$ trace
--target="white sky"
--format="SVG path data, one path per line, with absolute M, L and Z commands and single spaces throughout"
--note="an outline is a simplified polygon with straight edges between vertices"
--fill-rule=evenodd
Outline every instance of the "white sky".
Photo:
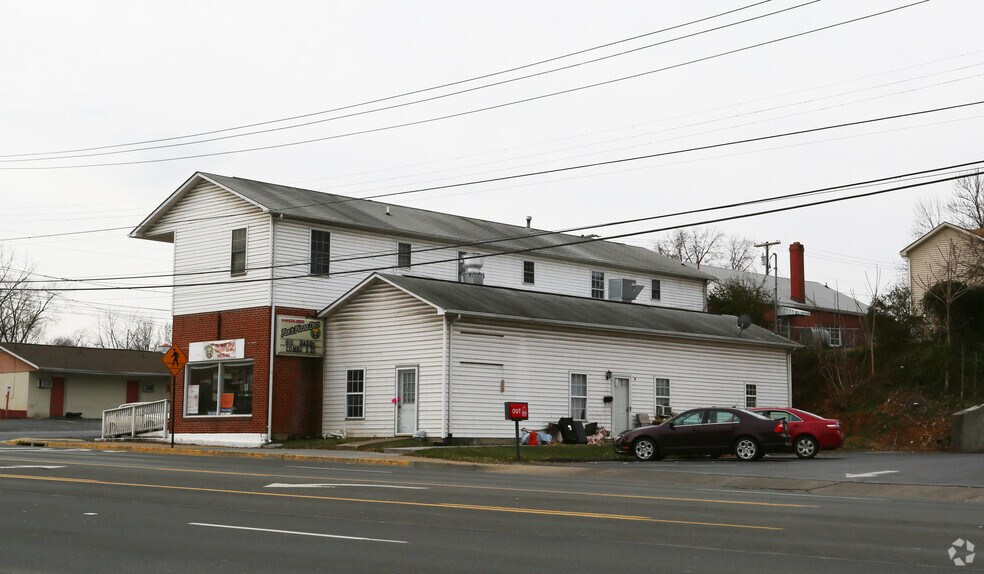
M 907 4 L 908 0 L 825 0 L 763 19 L 562 71 L 417 105 L 270 133 L 180 147 L 75 159 L 14 162 L 10 155 L 78 149 L 179 136 L 316 112 L 491 73 L 650 32 L 751 4 L 754 0 L 649 2 L 505 1 L 279 2 L 30 2 L 1 0 L 0 10 L 0 161 L 0 244 L 45 275 L 72 279 L 171 272 L 172 246 L 127 238 L 127 233 L 197 170 L 328 191 L 356 197 L 668 151 L 974 101 L 984 95 L 984 51 L 979 30 L 984 4 L 973 0 L 935 0 L 883 16 L 634 79 L 441 121 L 271 150 L 121 166 L 39 169 L 84 164 L 154 160 L 315 139 L 457 113 L 663 68 Z M 795 192 L 984 159 L 979 146 L 984 105 L 814 134 L 506 182 L 395 197 L 393 203 L 523 225 L 528 214 L 539 229 L 564 229 Z M 789 242 L 806 245 L 806 277 L 866 300 L 879 267 L 883 286 L 897 278 L 898 251 L 910 242 L 912 210 L 918 198 L 949 193 L 950 183 L 716 225 L 718 229 L 760 241 L 780 239 L 780 275 L 787 275 Z M 97 315 L 108 309 L 163 321 L 170 316 L 170 289 L 62 293 L 48 338 L 95 326 Z M 526 70 L 540 71 L 673 38 L 804 3 L 809 0 L 775 0 L 734 14 Z M 701 215 L 593 230 L 603 236 L 700 221 Z M 641 235 L 620 241 L 650 247 L 656 235 Z M 34 236 L 106 228 L 117 230 L 56 237 Z M 460 87 L 521 75 L 515 73 Z

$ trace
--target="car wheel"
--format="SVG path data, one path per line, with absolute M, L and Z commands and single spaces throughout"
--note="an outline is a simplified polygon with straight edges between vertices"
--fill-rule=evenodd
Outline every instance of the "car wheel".
M 817 441 L 812 437 L 804 435 L 795 440 L 794 449 L 798 457 L 801 458 L 806 459 L 815 457 L 819 451 L 819 447 Z
M 644 437 L 636 440 L 633 444 L 633 452 L 636 458 L 641 461 L 658 460 L 661 458 L 658 453 L 658 450 L 654 442 L 649 438 Z
M 737 440 L 734 446 L 734 455 L 741 461 L 749 461 L 756 460 L 762 456 L 762 453 L 758 443 L 752 437 L 742 437 Z

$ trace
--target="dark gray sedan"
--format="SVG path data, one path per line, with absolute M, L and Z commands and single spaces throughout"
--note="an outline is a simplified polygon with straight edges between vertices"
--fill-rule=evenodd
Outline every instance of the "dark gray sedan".
M 744 409 L 711 407 L 688 410 L 658 425 L 645 426 L 623 432 L 615 440 L 615 451 L 620 454 L 633 455 L 640 460 L 658 460 L 669 455 L 706 455 L 717 456 L 730 453 L 742 461 L 756 460 L 768 453 L 792 452 L 792 442 L 785 420 L 772 420 Z

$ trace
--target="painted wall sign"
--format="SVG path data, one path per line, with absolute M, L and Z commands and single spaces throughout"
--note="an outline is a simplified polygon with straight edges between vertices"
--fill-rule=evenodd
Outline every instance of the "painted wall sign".
M 296 316 L 277 315 L 277 355 L 288 355 L 318 357 L 322 357 L 324 353 L 324 326 L 322 320 Z
M 232 340 L 222 340 L 216 341 L 194 342 L 189 344 L 189 362 L 195 362 L 232 359 L 241 359 L 245 357 L 245 339 L 234 339 Z

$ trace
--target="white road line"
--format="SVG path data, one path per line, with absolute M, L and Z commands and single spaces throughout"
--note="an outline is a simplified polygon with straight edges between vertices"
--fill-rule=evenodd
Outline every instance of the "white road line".
M 898 473 L 900 471 L 892 470 L 885 471 L 877 471 L 865 473 L 852 474 L 848 473 L 845 474 L 845 478 L 868 478 L 875 477 L 879 475 L 894 473 Z
M 738 494 L 773 496 L 796 497 L 803 497 L 817 499 L 863 500 L 866 501 L 885 502 L 885 500 L 876 498 L 838 496 L 808 493 L 796 493 L 740 490 L 713 489 L 695 489 L 696 491 Z
M 4 466 L 0 467 L 0 469 L 54 469 L 65 468 L 65 466 L 51 466 L 29 465 L 16 465 L 14 466 Z
M 407 544 L 407 541 L 368 538 L 305 532 L 238 526 L 201 523 L 189 523 L 189 525 L 196 526 L 241 530 L 287 534 L 309 536 L 349 540 L 378 542 L 402 544 Z
M 428 487 L 419 487 L 391 485 L 369 484 L 339 483 L 312 483 L 300 484 L 278 483 L 273 483 L 265 486 L 265 488 L 324 488 L 347 487 L 387 488 L 392 489 L 428 490 Z
M 318 470 L 334 472 L 359 472 L 368 473 L 389 474 L 393 474 L 393 471 L 370 470 L 358 469 L 354 469 L 327 467 L 299 466 L 290 466 L 289 464 L 288 468 L 314 469 Z

